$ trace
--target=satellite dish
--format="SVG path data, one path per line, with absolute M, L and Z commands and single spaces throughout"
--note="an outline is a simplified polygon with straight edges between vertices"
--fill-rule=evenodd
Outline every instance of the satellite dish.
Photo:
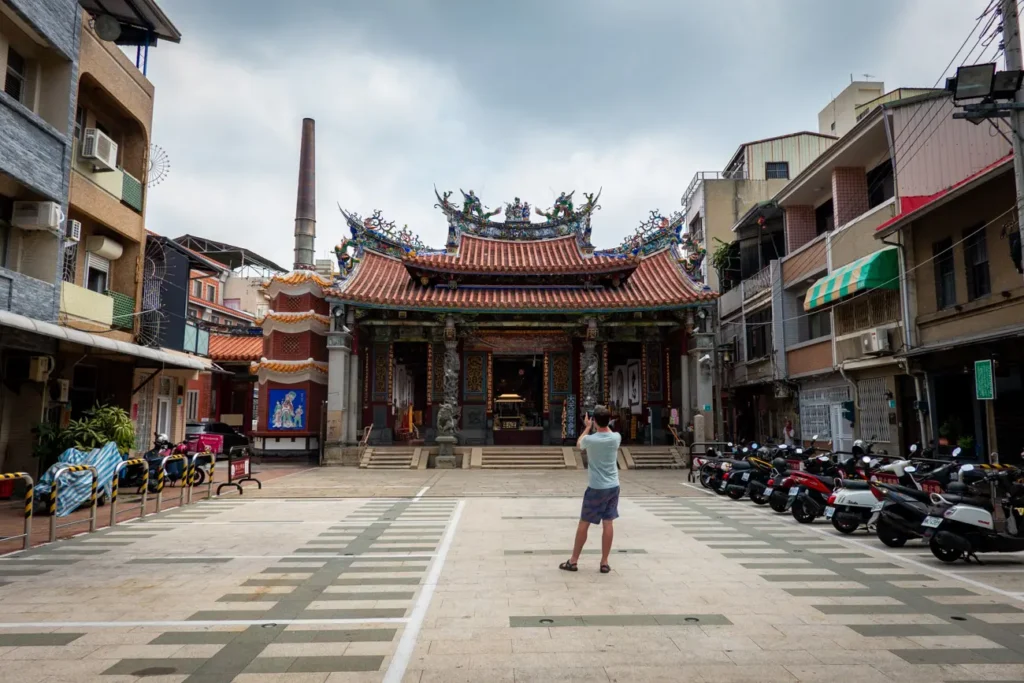
M 94 28 L 97 34 L 102 40 L 109 41 L 114 41 L 121 36 L 121 24 L 117 19 L 109 15 L 101 15 L 95 19 Z

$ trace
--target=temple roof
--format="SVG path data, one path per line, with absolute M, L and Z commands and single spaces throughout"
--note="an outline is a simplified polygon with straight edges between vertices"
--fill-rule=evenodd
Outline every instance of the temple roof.
M 372 251 L 366 251 L 348 279 L 325 293 L 329 296 L 347 302 L 375 307 L 445 311 L 466 310 L 504 312 L 532 312 L 644 310 L 674 308 L 712 300 L 718 295 L 694 282 L 684 274 L 672 250 L 667 248 L 641 259 L 632 276 L 619 287 L 585 286 L 509 286 L 463 285 L 452 288 L 447 285 L 423 286 L 410 277 L 402 260 Z
M 264 340 L 262 336 L 247 336 L 214 334 L 209 337 L 209 357 L 215 361 L 258 361 L 263 353 Z
M 425 254 L 412 252 L 403 258 L 407 266 L 414 266 L 418 269 L 448 272 L 523 274 L 554 273 L 609 273 L 634 269 L 639 261 L 636 256 L 603 254 L 585 257 L 574 235 L 550 239 L 527 241 L 502 240 L 463 235 L 457 254 L 433 252 Z

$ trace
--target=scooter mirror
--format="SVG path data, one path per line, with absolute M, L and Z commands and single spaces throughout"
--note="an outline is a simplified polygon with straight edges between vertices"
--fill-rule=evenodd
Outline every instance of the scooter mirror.
M 803 449 L 801 448 L 797 448 L 795 451 L 798 455 L 803 453 Z
M 952 455 L 955 458 L 961 454 L 962 448 L 958 446 L 953 450 Z
M 786 450 L 788 449 L 788 445 L 786 444 L 782 444 L 778 445 L 778 447 L 779 450 Z
M 911 465 L 904 468 L 905 473 L 913 473 L 917 471 L 916 467 Z
M 967 464 L 963 466 L 962 466 L 960 470 L 962 472 L 966 472 L 973 471 L 974 467 L 975 466 L 971 464 Z
M 729 447 L 733 447 L 733 442 L 727 442 L 727 446 Z
M 871 462 L 871 458 L 867 456 L 865 456 L 862 458 L 862 462 L 866 463 L 870 463 Z
M 749 449 L 747 447 L 743 447 L 742 450 L 743 453 L 745 453 L 749 452 Z
M 912 444 L 910 447 L 910 452 L 912 453 L 916 453 L 918 449 L 917 444 Z
M 750 448 L 754 450 L 758 449 L 759 445 L 755 442 L 751 444 Z

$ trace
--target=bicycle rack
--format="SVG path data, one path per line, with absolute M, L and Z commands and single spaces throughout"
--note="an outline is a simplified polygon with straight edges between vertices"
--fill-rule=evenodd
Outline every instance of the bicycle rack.
M 187 502 L 192 503 L 192 485 L 197 463 L 200 458 L 205 458 L 210 460 L 210 468 L 207 483 L 207 499 L 211 499 L 214 495 L 213 490 L 213 481 L 215 472 L 216 458 L 216 454 L 209 452 L 200 452 L 193 455 L 188 465 L 186 474 Z
M 141 495 L 140 518 L 145 517 L 148 492 L 148 484 L 149 470 L 148 463 L 144 458 L 126 460 L 122 462 L 117 466 L 112 483 L 110 506 L 110 519 L 109 526 L 115 526 L 117 522 L 117 505 L 119 490 L 119 479 L 121 471 L 130 467 L 142 467 L 143 476 L 142 480 Z
M 22 472 L 16 472 L 14 473 L 0 473 L 0 481 L 4 481 L 16 479 L 21 479 L 25 480 L 27 487 L 25 495 L 24 524 L 24 533 L 19 535 L 11 536 L 0 539 L 0 541 L 8 541 L 20 538 L 24 538 L 23 549 L 28 549 L 32 546 L 30 541 L 33 509 L 34 483 L 32 477 L 28 473 Z
M 229 449 L 228 458 L 228 481 L 219 485 L 217 491 L 218 497 L 226 486 L 234 486 L 240 495 L 244 495 L 244 490 L 240 483 L 250 481 L 257 483 L 258 489 L 262 489 L 262 483 L 256 478 L 252 476 L 251 469 L 251 456 L 247 446 L 235 446 Z M 238 479 L 233 478 L 235 470 L 234 463 L 244 462 L 242 472 L 245 475 Z M 240 453 L 245 454 L 235 457 L 231 457 Z
M 89 532 L 96 531 L 97 521 L 97 499 L 98 479 L 96 469 L 89 465 L 69 465 L 59 469 L 55 472 L 48 500 L 49 526 L 50 535 L 49 539 L 51 543 L 57 541 L 57 530 L 82 523 L 87 520 L 79 520 L 58 525 L 56 512 L 60 477 L 65 474 L 86 471 L 90 471 L 92 479 L 91 483 L 90 504 L 91 510 L 89 520 Z
M 166 464 L 171 461 L 182 460 L 185 464 L 186 470 L 184 474 L 179 500 L 178 507 L 184 506 L 185 501 L 185 491 L 189 477 L 189 473 L 188 469 L 189 465 L 187 457 L 181 454 L 172 454 L 161 459 L 157 474 L 157 484 L 156 511 L 158 514 L 161 509 L 162 500 L 166 474 Z

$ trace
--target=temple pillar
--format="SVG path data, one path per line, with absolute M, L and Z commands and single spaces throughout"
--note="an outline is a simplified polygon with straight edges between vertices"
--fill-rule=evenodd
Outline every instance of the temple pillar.
M 345 443 L 348 439 L 347 434 L 347 409 L 349 405 L 348 394 L 349 389 L 348 377 L 350 369 L 351 335 L 344 319 L 344 310 L 332 317 L 331 330 L 328 334 L 328 371 L 326 445 L 331 446 Z
M 596 351 L 597 327 L 596 319 L 589 319 L 585 339 L 583 343 L 581 392 L 582 396 L 582 411 L 587 412 L 592 412 L 596 406 L 600 390 L 598 368 L 598 356 Z
M 437 431 L 438 455 L 435 461 L 435 467 L 443 469 L 454 468 L 456 464 L 454 446 L 457 442 L 457 437 L 459 414 L 458 400 L 459 394 L 459 378 L 460 360 L 454 319 L 449 315 L 446 320 L 444 338 L 445 349 L 443 363 L 443 378 L 444 400 L 438 412 Z

